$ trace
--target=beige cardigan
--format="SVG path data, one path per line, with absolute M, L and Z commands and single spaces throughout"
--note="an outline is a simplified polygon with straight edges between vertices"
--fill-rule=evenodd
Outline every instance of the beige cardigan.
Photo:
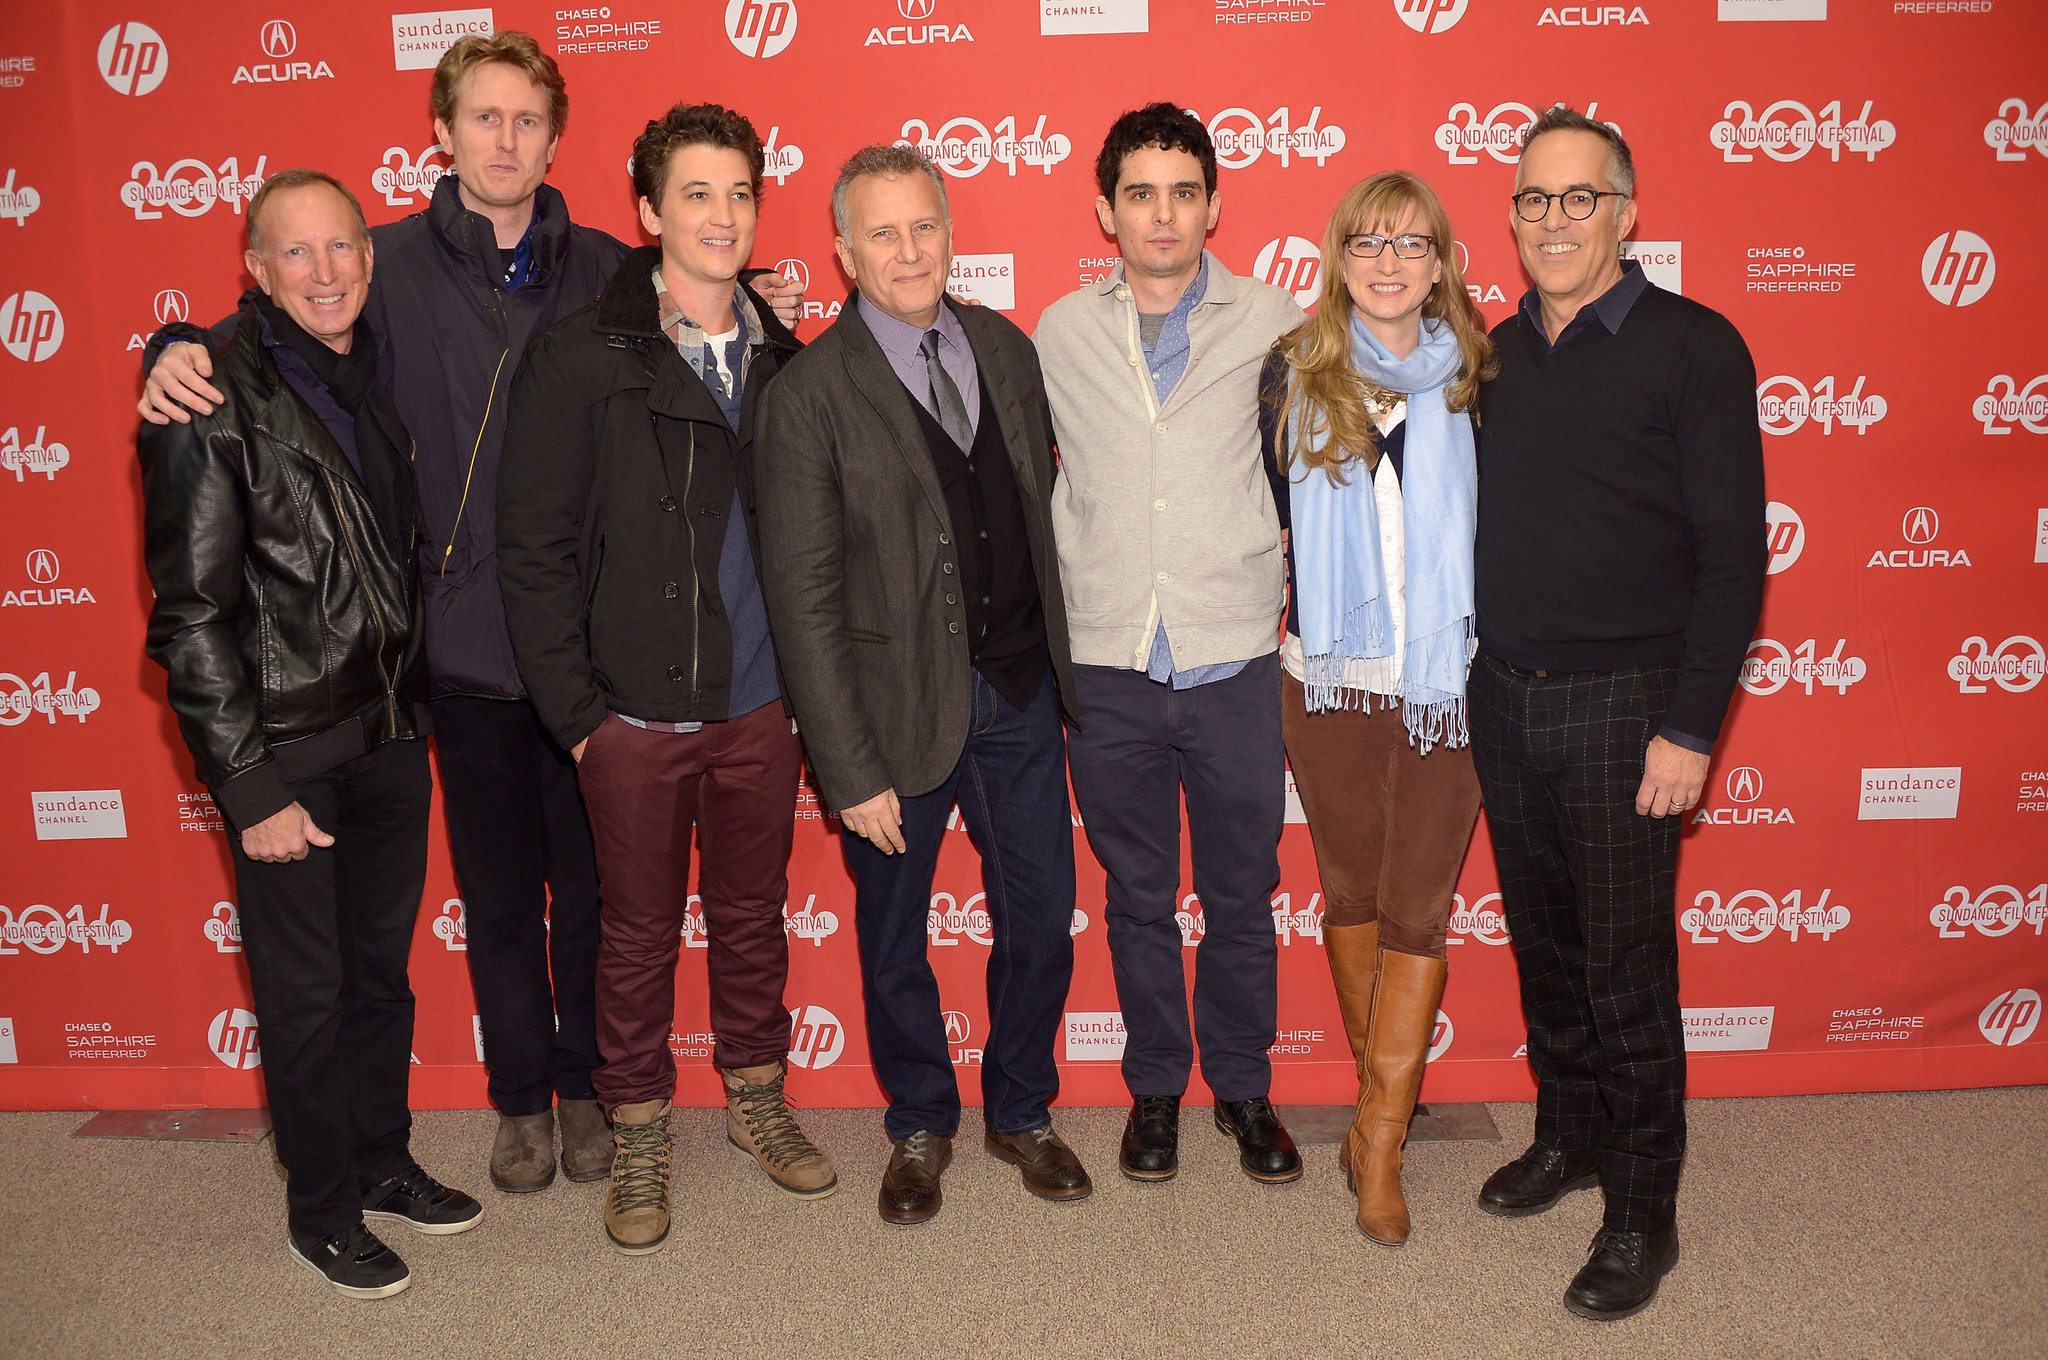
M 1060 470 L 1051 508 L 1075 664 L 1145 668 L 1156 627 L 1164 619 L 1177 671 L 1254 658 L 1276 651 L 1284 599 L 1284 569 L 1277 518 L 1262 461 L 1256 397 L 1261 366 L 1273 341 L 1304 318 L 1289 294 L 1267 283 L 1233 275 L 1210 254 L 1207 290 L 1189 318 L 1190 357 L 1183 377 L 1161 405 L 1145 365 L 1138 315 L 1120 263 L 1107 281 L 1078 289 L 1045 309 L 1035 335 L 1058 441 Z

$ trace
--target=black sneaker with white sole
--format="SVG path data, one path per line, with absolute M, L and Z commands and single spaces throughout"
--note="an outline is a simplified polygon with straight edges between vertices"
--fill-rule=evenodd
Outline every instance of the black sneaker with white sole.
M 292 1258 L 324 1278 L 336 1291 L 348 1297 L 367 1300 L 389 1297 L 405 1290 L 410 1284 L 410 1272 L 404 1261 L 360 1222 L 344 1235 L 326 1239 L 291 1239 Z
M 401 1223 L 426 1235 L 447 1235 L 467 1231 L 481 1222 L 482 1206 L 469 1195 L 439 1183 L 416 1165 L 410 1172 L 378 1182 L 362 1192 L 364 1218 Z

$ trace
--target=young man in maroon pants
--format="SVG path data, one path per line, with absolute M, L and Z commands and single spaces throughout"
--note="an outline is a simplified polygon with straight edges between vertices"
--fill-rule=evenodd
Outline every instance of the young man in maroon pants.
M 782 1096 L 791 1020 L 782 1000 L 789 959 L 783 917 L 802 750 L 785 706 L 757 572 L 751 469 L 753 415 L 762 389 L 799 344 L 739 277 L 753 243 L 765 152 L 748 120 L 717 105 L 679 106 L 649 125 L 632 152 L 642 222 L 661 244 L 629 253 L 600 298 L 534 342 L 514 383 L 498 508 L 500 577 L 518 666 L 545 723 L 575 759 L 594 834 L 604 902 L 597 976 L 598 1095 L 614 1123 L 615 1157 L 604 1223 L 615 1246 L 634 1254 L 657 1250 L 668 1235 L 674 986 L 693 832 L 701 839 L 700 887 L 707 928 L 714 1055 L 728 1094 L 728 1136 L 787 1191 L 815 1198 L 836 1190 L 835 1170 L 794 1123 Z

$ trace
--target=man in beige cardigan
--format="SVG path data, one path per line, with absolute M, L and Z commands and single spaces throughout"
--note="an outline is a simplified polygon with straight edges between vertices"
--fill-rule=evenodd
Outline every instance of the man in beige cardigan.
M 1106 281 L 1083 287 L 1047 308 L 1035 335 L 1062 460 L 1052 508 L 1076 677 L 1069 768 L 1092 848 L 1107 871 L 1107 927 L 1127 1041 L 1122 1070 L 1134 1099 L 1119 1162 L 1133 1180 L 1165 1181 L 1177 1172 L 1179 1106 L 1193 1063 L 1179 921 L 1181 797 L 1185 795 L 1204 936 L 1197 950 L 1193 1027 L 1219 1128 L 1236 1139 L 1244 1172 L 1265 1183 L 1299 1178 L 1301 1159 L 1268 1100 L 1276 1022 L 1277 945 L 1270 917 L 1285 799 L 1277 647 L 1285 586 L 1279 524 L 1262 466 L 1257 411 L 1258 372 L 1272 342 L 1303 318 L 1282 289 L 1233 275 L 1203 246 L 1219 215 L 1214 148 L 1199 119 L 1164 102 L 1119 117 L 1097 162 L 1099 221 L 1117 238 L 1121 262 Z

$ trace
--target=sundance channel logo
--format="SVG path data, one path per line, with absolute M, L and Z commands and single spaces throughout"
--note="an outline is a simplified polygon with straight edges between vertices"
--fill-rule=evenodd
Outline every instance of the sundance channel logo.
M 1958 815 L 1961 767 L 1902 767 L 1898 768 L 1866 768 L 1861 771 L 1858 820 L 1953 819 Z
M 128 837 L 121 789 L 95 790 L 36 791 L 31 793 L 36 839 L 41 840 L 106 839 Z
M 1064 1061 L 1118 1061 L 1125 1055 L 1126 1033 L 1120 1010 L 1105 1012 L 1067 1012 L 1064 1016 Z
M 1774 1006 L 1753 1007 L 1681 1008 L 1686 1052 L 1764 1051 L 1768 1049 L 1774 1020 Z

